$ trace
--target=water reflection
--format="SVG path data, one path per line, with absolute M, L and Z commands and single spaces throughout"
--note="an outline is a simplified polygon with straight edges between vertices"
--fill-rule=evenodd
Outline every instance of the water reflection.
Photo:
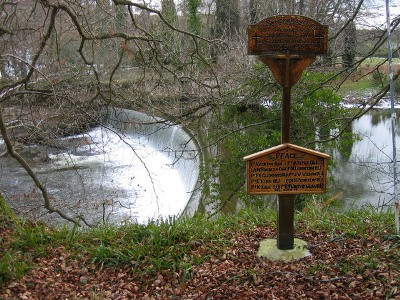
M 351 130 L 355 133 L 359 135 L 359 140 L 345 146 L 334 154 L 335 166 L 330 172 L 335 177 L 335 182 L 331 183 L 331 189 L 343 193 L 340 199 L 346 207 L 353 206 L 359 207 L 367 205 L 372 205 L 376 207 L 380 207 L 387 206 L 393 199 L 392 137 L 391 118 L 391 112 L 387 109 L 373 109 L 359 119 L 353 122 Z M 396 142 L 399 147 L 400 143 L 400 125 L 396 124 L 395 130 L 396 134 Z M 400 153 L 397 150 L 397 157 Z M 400 111 L 396 111 L 398 115 Z

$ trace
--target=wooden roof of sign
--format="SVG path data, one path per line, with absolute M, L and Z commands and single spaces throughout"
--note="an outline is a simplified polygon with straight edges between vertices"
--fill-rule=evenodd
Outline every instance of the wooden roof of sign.
M 298 151 L 307 153 L 323 158 L 330 158 L 330 156 L 324 153 L 323 153 L 313 150 L 299 146 L 289 143 L 285 143 L 280 145 L 266 149 L 256 153 L 246 156 L 243 158 L 245 161 L 250 160 L 257 158 L 261 156 L 264 156 L 268 154 L 273 153 L 277 151 L 286 149 L 287 148 L 298 150 Z
M 255 24 L 248 26 L 248 55 L 269 55 L 280 54 L 317 55 L 327 54 L 328 45 L 328 26 L 321 24 L 310 18 L 298 15 L 277 15 L 262 20 Z

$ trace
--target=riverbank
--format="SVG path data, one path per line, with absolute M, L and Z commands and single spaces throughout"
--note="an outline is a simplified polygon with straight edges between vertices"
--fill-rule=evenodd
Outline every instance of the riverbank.
M 197 215 L 191 218 L 141 225 L 128 225 L 120 227 L 102 227 L 84 230 L 53 229 L 40 224 L 25 223 L 19 220 L 3 204 L 0 211 L 0 299 L 257 299 L 400 299 L 400 293 L 400 238 L 394 234 L 393 217 L 392 213 L 378 213 L 367 210 L 340 212 L 316 203 L 311 203 L 302 211 L 296 214 L 296 236 L 307 241 L 311 256 L 288 263 L 258 259 L 256 254 L 260 240 L 276 237 L 275 212 L 270 210 L 256 210 L 248 209 L 234 216 L 222 216 L 212 219 Z
M 44 145 L 52 147 L 64 147 L 59 142 L 60 138 L 86 132 L 90 129 L 99 124 L 102 117 L 99 105 L 95 103 L 85 103 L 83 100 L 74 102 L 62 101 L 58 103 L 52 103 L 44 100 L 38 103 L 11 103 L 3 108 L 3 113 L 5 121 L 7 125 L 9 137 L 16 143 L 27 145 Z

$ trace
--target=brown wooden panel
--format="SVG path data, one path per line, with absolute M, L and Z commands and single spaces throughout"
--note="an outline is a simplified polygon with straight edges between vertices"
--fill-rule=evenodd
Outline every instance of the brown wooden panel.
M 280 15 L 265 19 L 253 25 L 248 25 L 248 55 L 268 55 L 282 53 L 312 55 L 319 55 L 327 53 L 328 30 L 328 26 L 322 25 L 316 21 L 303 16 L 293 15 Z
M 246 161 L 247 191 L 248 194 L 316 194 L 325 192 L 326 188 L 327 168 L 327 160 L 326 156 L 318 156 L 309 151 L 305 152 L 298 148 L 288 147 L 281 147 L 270 152 L 268 151 L 261 155 L 256 155 L 252 158 Z

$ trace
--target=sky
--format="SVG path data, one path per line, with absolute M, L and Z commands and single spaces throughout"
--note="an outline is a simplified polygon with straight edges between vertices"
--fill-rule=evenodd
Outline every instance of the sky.
M 367 9 L 371 17 L 365 18 L 366 19 L 361 21 L 364 22 L 370 26 L 386 27 L 386 0 L 367 0 L 367 4 L 371 8 Z M 389 0 L 390 14 L 390 20 L 392 20 L 400 15 L 400 0 Z
M 360 26 L 364 27 L 375 27 L 386 28 L 386 0 L 365 0 L 363 10 L 368 12 L 368 17 L 357 20 Z M 391 20 L 393 20 L 395 16 L 400 16 L 400 0 L 389 0 L 390 6 L 390 10 Z M 147 4 L 151 3 L 151 6 L 157 9 L 161 9 L 160 0 L 141 0 Z M 175 3 L 178 4 L 182 2 L 182 0 L 174 0 Z M 204 0 L 202 2 L 210 2 L 213 0 Z M 357 4 L 360 0 L 354 0 L 354 3 Z

